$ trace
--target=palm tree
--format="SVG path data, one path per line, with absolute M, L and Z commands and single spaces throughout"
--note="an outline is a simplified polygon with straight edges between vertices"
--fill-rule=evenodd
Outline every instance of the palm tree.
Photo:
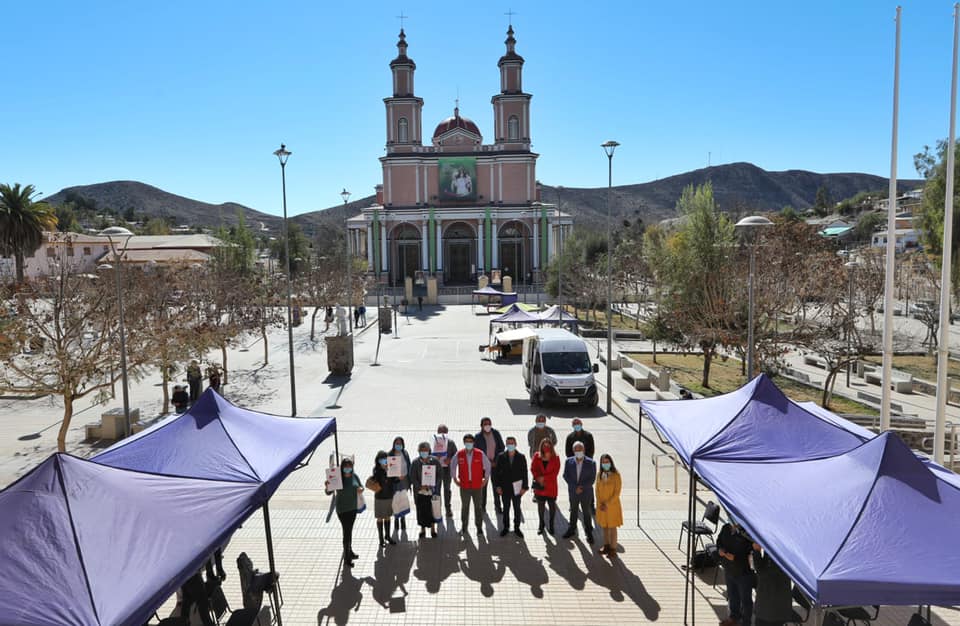
M 15 256 L 16 283 L 21 284 L 24 280 L 24 257 L 35 252 L 42 244 L 44 231 L 51 231 L 56 228 L 57 220 L 54 210 L 46 203 L 32 201 L 36 192 L 33 185 L 22 186 L 17 183 L 12 186 L 0 183 L 0 254 Z

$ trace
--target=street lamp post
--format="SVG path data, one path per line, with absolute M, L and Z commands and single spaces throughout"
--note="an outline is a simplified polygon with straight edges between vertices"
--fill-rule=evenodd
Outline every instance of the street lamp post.
M 350 234 L 346 215 L 345 217 L 345 233 L 346 255 L 347 309 L 347 314 L 350 333 L 352 337 L 353 327 L 353 314 L 352 310 L 353 306 L 352 271 L 352 254 L 350 242 Z M 340 194 L 346 208 L 349 199 L 352 194 L 344 188 Z
M 611 217 L 612 207 L 611 199 L 612 191 L 612 161 L 616 147 L 620 145 L 618 142 L 611 140 L 601 144 L 608 158 L 608 180 L 606 233 L 607 247 L 607 304 L 606 308 L 607 328 L 606 382 L 607 391 L 606 414 L 612 414 L 612 344 L 613 340 L 612 321 L 612 253 Z
M 289 238 L 289 228 L 287 216 L 287 209 L 285 185 L 285 166 L 291 152 L 285 149 L 285 144 L 281 144 L 280 148 L 273 153 L 278 159 L 281 167 L 282 185 L 283 229 L 286 280 L 287 302 L 287 318 L 288 340 L 289 368 L 291 403 L 291 416 L 297 416 L 295 373 L 294 350 L 292 324 L 292 303 L 291 270 Z
M 855 319 L 854 294 L 854 278 L 856 269 L 860 266 L 859 261 L 853 260 L 849 260 L 844 265 L 848 272 L 848 285 L 847 338 L 847 356 L 846 379 L 846 384 L 849 389 L 850 385 L 852 362 L 850 358 L 852 351 Z
M 748 315 L 747 380 L 752 379 L 754 374 L 754 288 L 756 245 L 757 236 L 756 229 L 774 225 L 770 220 L 762 216 L 750 216 L 741 219 L 734 226 L 744 234 L 750 248 L 748 296 Z
M 557 248 L 556 252 L 558 261 L 557 265 L 558 283 L 558 301 L 561 314 L 560 319 L 562 325 L 563 317 L 563 292 L 562 288 L 563 242 L 562 215 L 560 206 L 561 198 L 562 186 L 556 186 L 557 198 Z
M 99 236 L 107 236 L 114 259 L 114 271 L 118 312 L 120 346 L 121 350 L 120 359 L 123 409 L 124 413 L 125 435 L 127 438 L 131 433 L 127 363 L 124 316 L 121 282 L 121 256 L 125 251 L 131 237 L 133 233 L 126 228 L 114 225 L 99 232 Z M 118 250 L 114 243 L 114 238 L 123 239 L 123 248 Z

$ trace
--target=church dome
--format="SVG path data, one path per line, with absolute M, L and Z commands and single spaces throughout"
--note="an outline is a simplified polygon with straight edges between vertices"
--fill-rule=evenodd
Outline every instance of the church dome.
M 436 139 L 446 134 L 451 131 L 459 128 L 475 135 L 480 139 L 481 135 L 479 129 L 475 123 L 468 118 L 460 116 L 458 108 L 455 108 L 453 116 L 447 118 L 438 124 L 432 137 Z

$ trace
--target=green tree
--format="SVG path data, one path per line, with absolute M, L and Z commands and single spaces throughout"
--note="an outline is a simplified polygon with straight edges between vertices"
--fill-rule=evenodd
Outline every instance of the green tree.
M 246 276 L 253 272 L 257 245 L 256 239 L 252 230 L 246 224 L 242 210 L 237 209 L 237 224 L 229 227 L 222 226 L 217 230 L 216 235 L 225 245 L 217 251 L 218 261 L 239 274 Z
M 936 152 L 931 152 L 930 146 L 924 146 L 924 151 L 914 156 L 914 163 L 917 170 L 926 180 L 923 190 L 923 198 L 919 213 L 919 225 L 921 240 L 926 251 L 931 256 L 939 268 L 941 262 L 943 247 L 944 212 L 946 190 L 946 159 L 947 141 L 941 140 L 937 143 Z M 952 247 L 954 260 L 960 251 L 960 194 L 955 185 L 954 192 Z M 951 282 L 955 294 L 960 287 L 960 263 L 953 263 Z M 954 176 L 956 181 L 960 170 L 960 159 L 955 158 Z M 960 144 L 956 148 L 956 154 L 960 155 Z
M 161 218 L 154 217 L 156 218 L 151 218 L 146 222 L 141 230 L 142 234 L 147 235 L 170 235 L 170 228 L 167 222 Z
M 32 254 L 42 245 L 44 232 L 54 230 L 57 225 L 57 218 L 52 208 L 44 202 L 34 202 L 33 197 L 37 194 L 33 185 L 22 186 L 18 182 L 12 186 L 0 183 L 0 253 L 13 256 L 15 260 L 16 283 L 24 283 L 24 259 L 26 255 Z
M 297 274 L 310 266 L 311 250 L 311 244 L 298 224 L 289 221 L 289 249 L 291 261 L 291 274 Z M 278 260 L 280 268 L 284 268 L 286 261 L 286 252 L 282 235 L 271 243 L 271 247 L 273 254 Z
M 872 240 L 873 234 L 877 226 L 883 224 L 885 220 L 884 216 L 880 213 L 876 212 L 869 212 L 861 215 L 854 229 L 854 237 L 857 242 L 868 243 Z
M 684 338 L 684 347 L 699 349 L 703 356 L 702 386 L 709 387 L 710 365 L 719 348 L 728 343 L 738 324 L 738 305 L 734 296 L 737 286 L 731 278 L 734 272 L 733 254 L 735 241 L 733 223 L 717 209 L 713 194 L 712 183 L 708 183 L 697 187 L 690 185 L 684 189 L 677 203 L 677 210 L 681 217 L 681 224 L 678 231 L 659 244 L 648 238 L 647 243 L 651 245 L 653 271 L 660 279 L 664 293 L 661 306 Z
M 61 232 L 73 232 L 77 233 L 82 231 L 81 227 L 78 221 L 77 216 L 72 203 L 68 202 L 54 208 L 57 221 L 57 230 Z
M 830 211 L 831 207 L 831 201 L 829 191 L 825 185 L 821 185 L 817 190 L 814 205 L 814 209 L 817 214 L 823 216 L 827 215 Z

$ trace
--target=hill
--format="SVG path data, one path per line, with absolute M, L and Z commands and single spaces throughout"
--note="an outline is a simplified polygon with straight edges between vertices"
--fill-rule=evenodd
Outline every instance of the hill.
M 616 218 L 640 219 L 649 223 L 676 216 L 675 205 L 684 187 L 712 181 L 720 210 L 739 212 L 777 211 L 788 205 L 800 210 L 812 207 L 818 188 L 825 186 L 834 202 L 862 192 L 885 190 L 888 184 L 884 177 L 859 173 L 841 173 L 823 174 L 801 170 L 767 171 L 749 163 L 733 163 L 705 168 L 645 183 L 615 186 L 612 191 L 613 212 Z M 274 233 L 280 230 L 281 218 L 232 202 L 211 204 L 189 199 L 136 181 L 115 181 L 91 185 L 70 187 L 44 199 L 52 204 L 60 204 L 72 197 L 80 197 L 95 203 L 97 207 L 121 213 L 132 206 L 136 213 L 152 217 L 170 217 L 178 224 L 209 227 L 236 223 L 236 210 L 242 211 L 248 224 L 255 229 L 261 227 Z M 602 226 L 606 216 L 607 188 L 565 188 L 560 189 L 560 203 L 564 211 L 573 215 L 581 226 Z M 291 220 L 301 225 L 308 236 L 324 231 L 339 231 L 346 217 L 356 214 L 375 200 L 372 194 L 352 202 L 294 216 Z M 557 203 L 557 187 L 543 185 L 542 202 Z M 901 192 L 921 186 L 922 180 L 900 180 L 897 185 Z

